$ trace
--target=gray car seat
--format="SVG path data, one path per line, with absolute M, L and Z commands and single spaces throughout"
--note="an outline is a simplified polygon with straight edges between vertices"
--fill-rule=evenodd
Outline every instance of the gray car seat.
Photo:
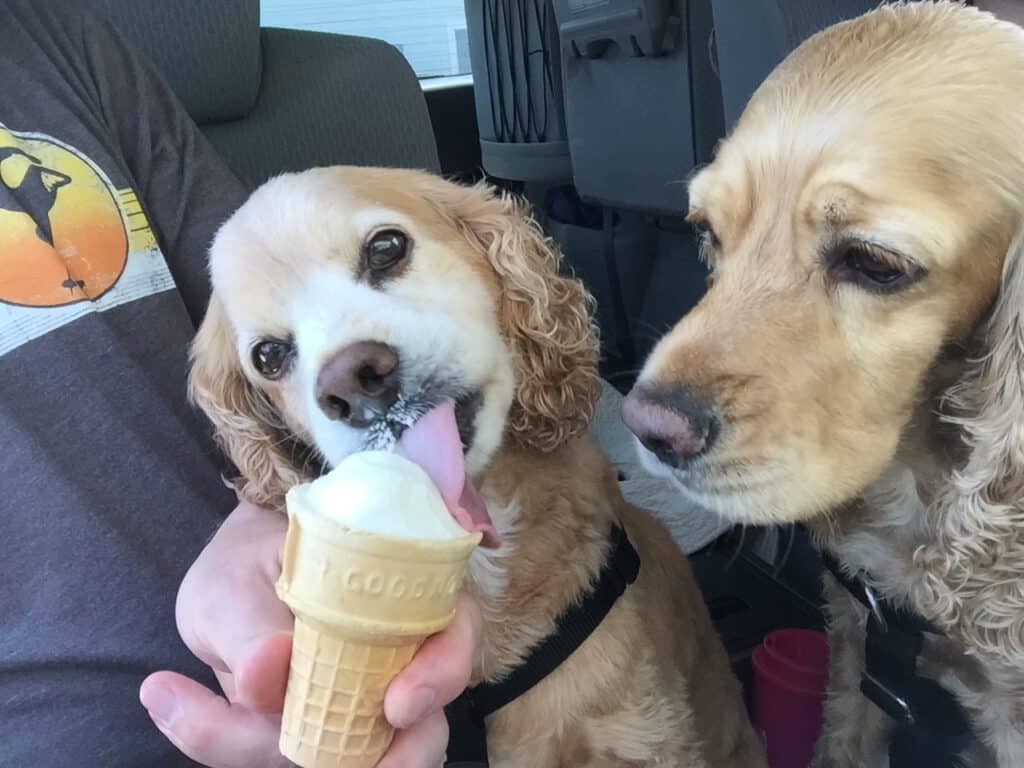
M 752 0 L 739 4 L 732 0 L 711 0 L 713 12 L 718 71 L 721 82 L 722 100 L 726 125 L 731 126 L 742 112 L 748 100 L 761 82 L 782 59 L 806 38 L 838 21 L 860 15 L 879 5 L 879 0 Z
M 341 35 L 260 27 L 259 0 L 76 0 L 107 18 L 135 48 L 152 62 L 220 153 L 242 178 L 255 185 L 280 172 L 337 163 L 396 166 L 440 170 L 436 146 L 424 96 L 414 72 L 397 49 L 384 41 Z

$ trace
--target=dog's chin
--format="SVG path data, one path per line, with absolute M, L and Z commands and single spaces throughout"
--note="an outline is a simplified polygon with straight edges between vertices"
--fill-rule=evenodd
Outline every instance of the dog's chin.
M 687 501 L 732 523 L 760 525 L 792 521 L 792 511 L 781 505 L 765 489 L 770 485 L 768 481 L 757 483 L 731 472 L 727 478 L 713 459 L 701 458 L 683 468 L 671 467 L 660 460 L 637 440 L 636 445 L 641 464 L 647 472 L 657 477 L 667 480 Z

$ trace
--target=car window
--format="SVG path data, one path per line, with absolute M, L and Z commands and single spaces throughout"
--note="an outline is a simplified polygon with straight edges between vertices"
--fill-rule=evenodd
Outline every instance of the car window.
M 431 78 L 464 75 L 470 73 L 470 66 L 464 0 L 261 0 L 261 25 L 271 27 L 282 27 L 378 38 L 388 41 L 402 52 L 420 78 Z

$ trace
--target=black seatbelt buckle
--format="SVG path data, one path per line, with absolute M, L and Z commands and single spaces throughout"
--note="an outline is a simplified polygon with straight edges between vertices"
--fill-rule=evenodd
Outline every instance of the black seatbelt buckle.
M 883 711 L 886 715 L 900 723 L 913 726 L 915 720 L 913 710 L 908 702 L 880 680 L 864 670 L 861 681 L 861 691 L 866 697 Z
M 918 721 L 917 704 L 912 697 L 913 684 L 916 674 L 917 660 L 923 646 L 923 639 L 920 633 L 901 631 L 872 609 L 866 628 L 865 651 L 865 666 L 862 674 L 861 691 L 891 718 L 906 725 L 913 725 Z M 872 599 L 868 605 L 880 605 L 871 588 L 867 587 L 865 591 Z

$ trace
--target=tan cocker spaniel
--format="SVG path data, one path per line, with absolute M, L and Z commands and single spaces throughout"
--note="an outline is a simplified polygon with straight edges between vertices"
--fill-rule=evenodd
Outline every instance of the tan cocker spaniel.
M 734 521 L 753 523 L 804 521 L 849 575 L 860 573 L 887 599 L 932 622 L 942 633 L 929 635 L 919 668 L 954 692 L 968 712 L 980 743 L 969 757 L 970 765 L 1024 766 L 1024 100 L 1024 29 L 962 4 L 926 2 L 891 5 L 827 29 L 804 42 L 763 82 L 713 161 L 690 181 L 690 220 L 701 229 L 713 283 L 705 297 L 655 348 L 625 406 L 625 417 L 643 443 L 649 465 L 672 477 L 683 492 Z M 819 767 L 884 766 L 888 720 L 858 692 L 863 664 L 866 609 L 829 577 L 827 581 L 833 660 Z
M 453 402 L 468 473 L 490 511 L 493 549 L 478 549 L 470 564 L 469 589 L 481 600 L 485 619 L 483 650 L 473 674 L 475 680 L 498 680 L 552 631 L 556 617 L 585 593 L 606 559 L 612 525 L 622 524 L 642 558 L 639 577 L 580 648 L 537 686 L 487 719 L 490 759 L 495 768 L 662 766 L 749 768 L 763 765 L 760 746 L 745 716 L 741 696 L 688 565 L 662 526 L 623 499 L 612 467 L 584 435 L 600 390 L 589 298 L 578 281 L 558 276 L 559 257 L 518 203 L 485 187 L 460 187 L 422 172 L 332 167 L 279 177 L 260 188 L 220 231 L 210 252 L 214 296 L 193 348 L 192 394 L 215 425 L 217 436 L 237 469 L 240 494 L 262 505 L 281 507 L 285 490 L 364 446 L 383 429 L 399 435 L 413 415 L 442 401 Z

